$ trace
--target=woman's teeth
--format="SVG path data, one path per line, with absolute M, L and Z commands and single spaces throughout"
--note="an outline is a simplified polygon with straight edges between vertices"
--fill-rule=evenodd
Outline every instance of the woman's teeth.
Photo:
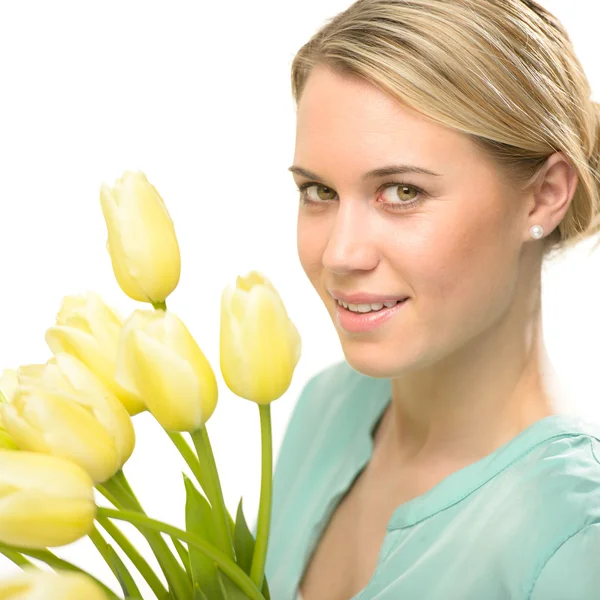
M 384 303 L 362 304 L 349 304 L 345 302 L 338 300 L 338 304 L 349 310 L 353 312 L 365 313 L 373 311 L 379 311 L 385 306 L 386 308 L 390 308 L 396 305 L 400 301 L 388 302 Z

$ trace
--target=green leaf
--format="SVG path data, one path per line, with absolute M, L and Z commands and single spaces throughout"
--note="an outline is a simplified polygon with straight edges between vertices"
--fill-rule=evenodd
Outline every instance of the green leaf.
M 193 600 L 209 600 L 208 598 L 203 592 L 200 588 L 195 588 L 194 591 L 194 595 Z
M 236 562 L 245 573 L 250 575 L 251 566 L 255 543 L 254 537 L 249 529 L 244 516 L 242 504 L 243 499 L 240 498 L 237 511 L 234 535 L 234 548 L 236 556 Z
M 227 519 L 229 526 L 232 541 L 234 539 L 235 535 L 235 522 L 227 509 L 226 508 Z
M 215 545 L 215 524 L 212 509 L 208 501 L 195 487 L 189 478 L 183 474 L 186 491 L 186 504 L 185 508 L 186 520 L 186 530 L 196 534 L 210 544 Z M 217 564 L 209 557 L 201 551 L 190 546 L 188 547 L 194 593 L 199 599 L 205 600 L 201 596 L 205 595 L 210 599 L 219 598 L 220 590 L 217 575 Z
M 106 556 L 110 562 L 110 565 L 119 583 L 126 598 L 130 598 L 135 599 L 140 597 L 140 592 L 125 565 L 119 556 L 111 545 L 107 543 L 105 547 Z
M 235 585 L 227 575 L 217 568 L 217 576 L 221 595 L 219 596 L 220 600 L 249 600 L 249 597 Z

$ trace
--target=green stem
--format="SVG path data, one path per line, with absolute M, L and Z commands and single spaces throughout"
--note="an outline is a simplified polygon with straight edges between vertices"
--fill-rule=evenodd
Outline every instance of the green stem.
M 112 494 L 101 484 L 97 484 L 96 489 L 111 502 L 116 509 L 121 510 L 125 510 L 124 505 L 119 502 L 116 497 Z M 179 555 L 183 563 L 188 576 L 191 581 L 191 574 L 189 566 L 189 555 L 187 558 L 187 563 L 185 559 L 185 548 L 178 547 L 178 540 L 174 538 L 171 538 Z M 120 493 L 126 493 L 123 489 L 119 482 L 115 482 L 115 485 L 120 488 Z M 110 523 L 110 521 L 105 521 L 106 523 Z M 159 585 L 163 585 L 160 582 L 159 580 Z M 100 524 L 104 526 L 104 522 Z M 167 575 L 163 568 L 166 577 Z M 151 575 L 154 575 L 153 571 Z
M 96 484 L 95 486 L 98 491 L 113 504 L 116 509 L 122 508 L 120 502 L 116 499 L 114 495 L 107 490 L 104 485 L 100 484 Z
M 103 558 L 108 565 L 119 582 L 123 590 L 127 597 L 132 595 L 141 598 L 141 594 L 131 574 L 113 548 L 105 541 L 103 537 L 94 526 L 88 536 Z
M 164 302 L 152 303 L 153 308 L 156 310 L 162 310 L 166 311 L 166 301 L 162 301 Z
M 202 470 L 201 464 L 196 455 L 190 447 L 184 437 L 180 433 L 170 432 L 165 430 L 167 434 L 174 444 L 182 456 L 199 484 L 207 495 L 206 489 L 205 476 Z
M 100 586 L 111 600 L 122 600 L 113 591 L 100 581 L 79 567 L 65 560 L 58 557 L 48 550 L 25 548 L 19 548 L 19 552 L 32 558 L 39 560 L 43 562 L 55 570 L 62 570 L 76 572 L 83 574 L 92 579 L 99 586 Z M 0 551 L 7 549 L 14 550 L 11 546 L 0 544 Z
M 205 472 L 206 478 L 205 482 L 207 487 L 205 491 L 212 508 L 215 519 L 215 530 L 217 545 L 230 559 L 234 560 L 234 554 L 233 543 L 221 486 L 215 461 L 207 430 L 205 424 L 199 429 L 191 433 L 192 440 L 196 449 L 200 463 L 207 468 Z
M 122 550 L 145 580 L 156 596 L 160 600 L 167 600 L 169 597 L 169 593 L 143 557 L 139 553 L 123 533 L 119 530 L 117 526 L 107 518 L 97 519 L 100 524 Z
M 265 600 L 259 589 L 242 569 L 232 560 L 217 548 L 213 546 L 195 534 L 181 530 L 173 526 L 157 521 L 137 512 L 129 511 L 122 511 L 101 507 L 97 507 L 97 515 L 101 518 L 108 518 L 126 521 L 140 526 L 158 531 L 179 539 L 202 552 L 212 559 L 227 576 L 252 600 Z
M 125 510 L 125 507 L 107 490 L 101 485 L 97 483 L 96 487 L 100 493 L 106 497 L 113 505 L 116 509 L 121 510 Z M 186 555 L 186 550 L 182 547 L 178 547 L 178 540 L 174 538 L 171 538 L 186 570 L 191 579 L 191 575 L 189 571 L 189 566 L 184 559 L 186 558 L 189 563 L 189 556 Z
M 185 438 L 180 433 L 169 432 L 165 430 L 168 435 L 180 452 L 195 478 L 207 497 L 209 496 L 207 489 L 206 476 L 202 468 L 199 460 L 195 453 L 189 446 Z M 235 522 L 227 510 L 227 518 L 229 522 L 232 537 L 235 527 Z
M 5 548 L 0 547 L 0 553 L 10 560 L 15 564 L 23 569 L 28 568 L 38 569 L 39 568 L 35 565 L 19 552 L 15 550 L 11 549 Z
M 136 503 L 141 509 L 141 505 L 129 483 L 122 469 L 117 471 L 113 477 L 112 480 L 118 483 L 122 490 L 128 494 Z
M 192 596 L 192 586 L 187 574 L 177 560 L 160 534 L 140 528 L 140 532 L 144 535 L 153 551 L 174 595 L 176 600 L 186 600 Z M 141 505 L 131 490 L 121 469 L 115 476 L 103 483 L 101 487 L 109 492 L 109 493 L 119 505 L 119 509 L 133 510 L 143 515 L 146 515 Z
M 258 587 L 262 588 L 268 545 L 271 513 L 272 491 L 272 470 L 273 466 L 272 445 L 271 410 L 271 404 L 258 405 L 260 417 L 262 454 L 262 462 L 261 489 L 257 527 L 257 532 L 250 574 L 251 579 Z

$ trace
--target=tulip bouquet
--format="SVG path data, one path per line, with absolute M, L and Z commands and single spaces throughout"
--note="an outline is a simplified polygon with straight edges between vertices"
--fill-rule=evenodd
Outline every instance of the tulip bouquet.
M 240 500 L 234 520 L 225 505 L 206 425 L 217 405 L 218 389 L 214 371 L 187 327 L 165 304 L 180 279 L 180 251 L 173 224 L 163 200 L 142 172 L 126 172 L 113 188 L 101 185 L 100 201 L 108 232 L 107 248 L 117 283 L 131 299 L 153 305 L 151 309 L 135 309 L 126 320 L 93 292 L 64 298 L 54 325 L 44 335 L 52 355 L 46 363 L 4 369 L 0 378 L 0 552 L 23 569 L 23 574 L 0 582 L 0 600 L 15 600 L 143 600 L 138 585 L 141 577 L 158 600 L 270 600 L 264 570 L 269 534 L 272 475 L 270 403 L 287 391 L 301 352 L 301 339 L 272 283 L 257 271 L 238 277 L 235 288 L 228 286 L 221 295 L 220 368 L 227 387 L 237 395 L 257 404 L 260 416 L 262 451 L 262 475 L 256 539 L 247 526 Z M 185 460 L 193 478 L 183 475 L 186 494 L 185 531 L 147 516 L 122 469 L 135 447 L 135 431 L 132 418 L 143 411 L 151 413 Z M 49 549 L 65 545 L 88 536 L 117 579 L 122 596 L 80 568 L 60 558 Z M 119 528 L 118 521 L 132 523 L 145 539 L 162 573 L 157 574 Z M 96 505 L 95 492 L 103 496 L 112 507 Z

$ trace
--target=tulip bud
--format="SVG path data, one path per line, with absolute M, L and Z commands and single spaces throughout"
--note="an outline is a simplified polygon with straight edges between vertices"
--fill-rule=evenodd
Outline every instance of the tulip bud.
M 230 285 L 224 290 L 221 301 L 220 366 L 223 377 L 230 390 L 240 397 L 265 405 L 280 397 L 288 388 L 301 353 L 301 339 L 295 326 L 289 318 L 278 293 L 268 279 L 256 271 L 252 271 L 245 277 L 238 276 L 235 290 Z
M 22 573 L 0 581 L 0 600 L 80 600 L 84 598 L 88 600 L 108 600 L 107 595 L 92 578 L 80 572 L 60 571 L 56 573 L 49 571 L 42 571 L 28 568 Z
M 47 330 L 45 338 L 52 353 L 66 352 L 73 355 L 85 364 L 120 400 L 131 416 L 145 410 L 144 400 L 119 386 L 114 377 L 119 338 L 123 320 L 119 313 L 104 303 L 98 294 L 88 291 L 85 295 L 65 296 L 56 318 L 56 325 Z
M 0 454 L 0 542 L 17 547 L 41 549 L 69 544 L 88 534 L 92 529 L 96 511 L 92 480 L 84 470 L 74 463 L 63 458 L 31 452 L 1 449 Z
M 143 397 L 147 408 L 167 431 L 194 431 L 202 427 L 211 416 L 216 406 L 218 395 L 217 383 L 213 370 L 196 342 L 182 321 L 170 311 L 156 310 L 135 310 L 124 324 L 117 360 L 116 378 L 120 385 Z
M 110 255 L 115 276 L 119 285 L 125 294 L 135 300 L 154 304 L 163 302 L 176 287 L 180 277 L 180 251 L 172 220 L 161 196 L 140 170 L 136 173 L 126 171 L 111 190 L 108 185 L 102 184 L 100 192 L 100 201 L 108 232 L 107 249 Z
M 135 435 L 131 418 L 121 403 L 83 363 L 68 353 L 59 353 L 45 365 L 24 365 L 17 370 L 18 388 L 11 402 L 0 405 L 0 409 L 6 430 L 21 449 L 61 456 L 72 460 L 85 469 L 96 483 L 106 481 L 118 471 L 131 455 L 135 442 Z

